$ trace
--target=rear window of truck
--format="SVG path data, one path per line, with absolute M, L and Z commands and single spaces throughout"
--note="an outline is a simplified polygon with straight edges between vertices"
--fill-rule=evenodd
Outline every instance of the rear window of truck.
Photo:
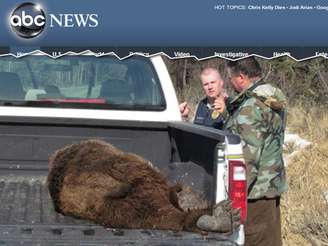
M 64 56 L 60 58 L 54 59 L 47 56 L 32 55 L 19 58 L 9 56 L 0 58 L 0 105 L 44 107 L 85 108 L 104 109 L 151 110 L 161 110 L 165 109 L 165 102 L 160 83 L 150 60 L 143 57 L 133 57 L 124 60 L 120 60 L 115 57 L 109 56 L 98 57 L 92 56 Z

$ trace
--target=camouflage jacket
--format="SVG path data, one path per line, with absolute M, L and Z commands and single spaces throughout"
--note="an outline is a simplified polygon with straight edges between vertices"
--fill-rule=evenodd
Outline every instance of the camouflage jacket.
M 284 165 L 282 156 L 285 124 L 286 120 L 286 112 L 285 108 L 286 104 L 286 100 L 281 90 L 261 81 L 257 81 L 230 102 L 229 108 L 230 108 L 229 116 L 225 124 L 225 129 L 239 135 L 242 140 L 243 152 L 247 168 L 248 199 L 271 198 L 282 195 L 280 194 L 287 190 L 287 186 Z

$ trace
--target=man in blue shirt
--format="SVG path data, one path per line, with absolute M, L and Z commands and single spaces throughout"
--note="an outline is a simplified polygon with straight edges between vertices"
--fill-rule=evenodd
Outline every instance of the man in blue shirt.
M 196 112 L 194 120 L 195 124 L 213 127 L 217 129 L 222 129 L 224 119 L 222 113 L 225 107 L 225 101 L 227 96 L 223 89 L 224 83 L 218 70 L 214 68 L 209 67 L 204 69 L 201 73 L 200 77 L 202 85 L 203 90 L 206 96 L 206 97 L 199 102 Z M 182 117 L 188 117 L 190 110 L 186 102 L 180 103 L 180 110 Z

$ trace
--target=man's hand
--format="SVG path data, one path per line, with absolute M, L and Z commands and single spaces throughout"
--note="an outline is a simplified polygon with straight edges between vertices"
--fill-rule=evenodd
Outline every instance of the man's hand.
M 184 102 L 180 104 L 179 107 L 179 111 L 180 109 L 181 116 L 183 119 L 187 119 L 189 115 L 190 111 L 190 108 L 187 103 L 188 102 Z
M 217 97 L 214 101 L 213 106 L 212 104 L 213 109 L 221 113 L 223 113 L 226 107 L 225 102 L 225 98 L 222 96 Z

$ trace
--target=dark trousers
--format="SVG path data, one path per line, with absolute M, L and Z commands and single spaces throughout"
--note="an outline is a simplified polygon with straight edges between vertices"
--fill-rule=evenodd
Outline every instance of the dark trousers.
M 248 200 L 248 206 L 247 219 L 245 227 L 245 246 L 282 246 L 281 233 L 280 205 L 280 197 L 277 198 L 267 199 L 252 200 Z

